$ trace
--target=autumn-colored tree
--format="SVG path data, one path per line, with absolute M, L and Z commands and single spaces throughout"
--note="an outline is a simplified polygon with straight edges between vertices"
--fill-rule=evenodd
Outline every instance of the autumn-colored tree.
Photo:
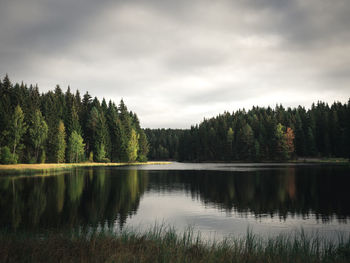
M 294 132 L 292 128 L 288 127 L 285 134 L 284 133 L 286 148 L 288 154 L 288 158 L 291 158 L 294 153 L 294 139 L 295 137 Z

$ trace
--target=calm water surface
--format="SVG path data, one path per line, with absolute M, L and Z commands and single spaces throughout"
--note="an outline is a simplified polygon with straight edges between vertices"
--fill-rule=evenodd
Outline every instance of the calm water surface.
M 201 231 L 203 237 L 218 238 L 229 235 L 245 235 L 248 227 L 255 233 L 267 236 L 303 229 L 310 233 L 315 233 L 328 238 L 337 238 L 339 233 L 350 235 L 350 166 L 295 164 L 188 164 L 175 163 L 168 165 L 151 165 L 110 168 L 90 168 L 78 169 L 49 176 L 0 176 L 0 228 L 15 231 L 41 231 L 49 229 L 67 230 L 86 227 L 112 228 L 116 230 L 126 228 L 147 229 L 156 222 L 173 225 L 180 231 L 190 226 Z

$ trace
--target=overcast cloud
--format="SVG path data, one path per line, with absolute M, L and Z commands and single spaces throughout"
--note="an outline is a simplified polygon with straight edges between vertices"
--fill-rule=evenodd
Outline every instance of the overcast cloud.
M 13 82 L 37 83 L 41 91 L 52 90 L 57 83 L 65 90 L 69 84 L 72 90 L 79 89 L 82 94 L 89 90 L 90 95 L 117 101 L 124 99 L 129 109 L 137 113 L 143 127 L 186 128 L 208 117 L 243 107 L 247 109 L 254 105 L 265 106 L 280 103 L 286 106 L 309 105 L 314 102 L 321 100 L 331 103 L 335 101 L 347 102 L 350 96 L 350 0 L 239 0 L 235 1 L 141 0 L 137 1 L 51 0 L 0 0 L 0 73 L 2 78 L 7 72 Z

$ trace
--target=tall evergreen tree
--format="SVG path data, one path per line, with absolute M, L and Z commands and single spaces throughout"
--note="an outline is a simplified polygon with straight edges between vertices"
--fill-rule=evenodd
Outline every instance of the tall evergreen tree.
M 7 140 L 8 136 L 8 129 L 12 113 L 11 96 L 11 91 L 12 85 L 7 74 L 6 74 L 4 78 L 2 84 L 0 81 L 0 135 L 0 145 L 6 145 L 8 144 Z
M 233 156 L 232 155 L 233 150 L 232 152 L 234 137 L 234 133 L 232 128 L 230 127 L 227 132 L 226 139 L 226 150 L 227 158 L 228 160 L 232 160 Z

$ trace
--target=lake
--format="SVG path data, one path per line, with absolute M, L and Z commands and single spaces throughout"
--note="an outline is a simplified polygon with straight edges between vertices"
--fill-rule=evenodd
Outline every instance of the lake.
M 190 226 L 195 230 L 199 230 L 204 238 L 221 238 L 228 235 L 241 236 L 246 234 L 248 228 L 254 233 L 264 236 L 271 236 L 303 230 L 308 233 L 314 233 L 330 239 L 337 239 L 340 234 L 350 235 L 350 169 L 349 165 L 275 164 L 196 164 L 176 162 L 168 165 L 149 165 L 118 167 L 80 168 L 63 172 L 54 172 L 48 176 L 0 176 L 0 228 L 12 231 L 43 231 L 52 229 L 62 231 L 87 228 L 108 228 L 116 230 L 131 228 L 142 230 L 147 229 L 156 223 L 175 226 L 180 232 Z

